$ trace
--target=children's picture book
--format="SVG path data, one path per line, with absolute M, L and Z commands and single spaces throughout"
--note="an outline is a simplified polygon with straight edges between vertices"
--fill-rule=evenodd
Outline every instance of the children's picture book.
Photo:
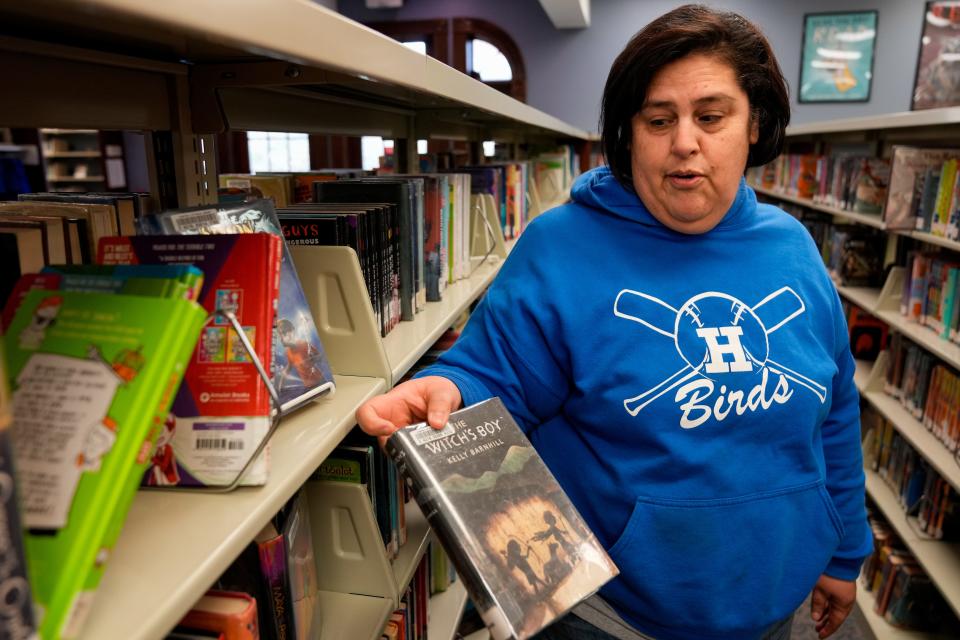
M 618 574 L 618 570 L 498 397 L 452 413 L 445 427 L 437 430 L 424 423 L 400 429 L 387 440 L 386 449 L 411 487 L 416 500 L 451 559 L 492 638 L 500 640 L 529 638 L 558 618 Z
M 174 402 L 172 413 L 164 423 L 151 469 L 143 480 L 148 486 L 219 486 L 231 484 L 269 430 L 272 407 L 269 392 L 237 332 L 226 317 L 216 314 L 205 327 Z M 164 235 L 102 238 L 98 258 L 103 265 L 140 264 L 191 264 L 205 272 L 199 300 L 208 313 L 231 311 L 236 317 L 264 367 L 269 368 L 272 354 L 273 321 L 279 282 L 280 240 L 268 233 L 195 236 Z M 262 454 L 246 472 L 240 484 L 264 485 L 268 475 L 268 454 Z
M 26 557 L 42 639 L 78 637 L 154 445 L 207 315 L 201 306 L 188 300 L 62 291 L 33 290 L 26 295 L 4 337 L 13 402 L 13 453 L 26 536 Z
M 326 393 L 334 391 L 334 379 L 305 295 L 285 241 L 281 246 L 280 291 L 274 326 L 272 377 L 280 399 L 280 414 L 285 414 Z M 141 233 L 145 235 L 177 234 L 184 235 L 233 234 L 264 232 L 283 238 L 281 227 L 272 202 L 266 198 L 229 206 L 169 210 L 159 214 L 144 216 L 138 219 Z

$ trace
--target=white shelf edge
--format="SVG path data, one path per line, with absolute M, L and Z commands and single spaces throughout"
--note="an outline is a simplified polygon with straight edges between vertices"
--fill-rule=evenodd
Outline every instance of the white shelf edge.
M 751 183 L 749 185 L 756 193 L 766 195 L 784 201 L 793 203 L 811 209 L 830 214 L 836 217 L 843 218 L 864 225 L 883 230 L 885 226 L 879 215 L 873 215 L 854 212 L 820 204 L 808 199 L 789 195 L 778 190 L 766 188 Z
M 938 357 L 954 368 L 960 368 L 960 345 L 940 338 L 937 333 L 925 326 L 909 322 L 898 311 L 883 311 L 871 310 L 872 313 L 911 340 Z
M 928 640 L 936 637 L 923 632 L 899 629 L 891 625 L 874 611 L 875 598 L 873 592 L 866 591 L 861 581 L 857 582 L 856 603 L 867 625 L 877 640 Z
M 873 362 L 862 360 L 856 360 L 855 364 L 854 383 L 862 397 L 865 393 L 867 384 L 873 367 Z
M 830 214 L 836 217 L 844 218 L 853 222 L 889 232 L 894 234 L 912 238 L 921 242 L 960 252 L 960 241 L 953 240 L 926 232 L 898 229 L 888 229 L 879 215 L 872 215 L 852 212 L 813 202 L 812 200 L 789 195 L 777 190 L 762 187 L 751 183 L 750 186 L 758 193 L 815 210 Z
M 326 591 L 318 592 L 321 622 L 321 632 L 316 636 L 322 640 L 364 639 L 378 640 L 385 625 L 394 608 L 391 599 L 355 594 L 348 594 Z
M 396 384 L 472 302 L 478 298 L 496 275 L 504 261 L 491 256 L 486 263 L 478 267 L 470 277 L 447 286 L 442 295 L 443 299 L 439 302 L 427 303 L 424 310 L 414 316 L 414 321 L 400 323 L 382 340 L 392 372 L 392 381 Z M 513 246 L 512 242 L 507 244 L 508 251 Z
M 86 14 L 95 14 L 103 27 L 124 28 L 141 33 L 173 33 L 194 36 L 251 54 L 341 72 L 367 82 L 380 83 L 406 88 L 432 98 L 442 98 L 446 107 L 450 101 L 507 119 L 585 141 L 589 133 L 519 101 L 432 58 L 410 50 L 388 37 L 315 3 L 298 0 L 274 0 L 270 3 L 254 2 L 233 3 L 227 12 L 214 0 L 169 0 L 160 3 L 147 0 L 86 0 L 83 9 Z
M 837 286 L 838 293 L 843 297 L 864 309 L 870 313 L 875 315 L 877 313 L 876 309 L 880 298 L 880 289 L 876 289 L 867 287 L 855 287 Z
M 925 243 L 935 245 L 955 251 L 960 251 L 960 242 L 926 232 L 914 231 L 896 231 L 896 233 L 907 236 Z
M 162 638 L 182 617 L 274 514 L 294 494 L 355 423 L 355 411 L 363 402 L 387 388 L 383 379 L 336 376 L 337 391 L 288 416 L 271 443 L 271 475 L 266 487 L 242 488 L 229 494 L 209 494 L 181 491 L 140 491 L 134 500 L 80 637 L 98 640 L 104 638 Z
M 908 525 L 902 509 L 895 495 L 878 474 L 869 469 L 865 469 L 867 491 L 896 531 L 898 535 L 917 558 L 920 564 L 927 573 L 954 612 L 960 615 L 960 545 L 919 538 L 912 527 Z
M 435 594 L 430 598 L 427 637 L 431 640 L 453 640 L 457 630 L 467 599 L 466 591 L 461 580 L 458 579 L 448 587 L 446 591 Z
M 856 117 L 787 126 L 786 137 L 827 133 L 883 129 L 943 125 L 960 123 L 960 106 L 935 109 L 889 113 L 875 116 Z
M 897 431 L 935 468 L 937 472 L 957 490 L 960 491 L 960 466 L 953 460 L 953 454 L 894 398 L 881 391 L 871 391 L 863 395 L 888 421 L 892 422 Z
M 837 290 L 841 296 L 861 307 L 899 332 L 912 341 L 939 358 L 949 365 L 955 368 L 960 368 L 960 344 L 940 338 L 938 334 L 928 327 L 910 322 L 897 311 L 877 309 L 880 299 L 880 290 L 863 287 L 848 287 L 838 286 Z

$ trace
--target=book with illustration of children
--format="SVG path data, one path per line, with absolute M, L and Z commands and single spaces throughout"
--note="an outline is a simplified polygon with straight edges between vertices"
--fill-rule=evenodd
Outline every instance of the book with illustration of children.
M 386 448 L 409 483 L 421 509 L 456 568 L 493 640 L 529 639 L 618 574 L 618 570 L 500 400 L 493 398 L 451 414 L 445 427 L 437 430 L 424 423 L 397 430 L 387 441 Z
M 26 535 L 24 545 L 41 638 L 74 638 L 80 631 L 160 431 L 207 314 L 197 303 L 184 299 L 51 290 L 32 290 L 22 300 L 3 339 L 7 358 L 7 379 L 12 389 L 13 420 L 11 430 L 16 483 Z

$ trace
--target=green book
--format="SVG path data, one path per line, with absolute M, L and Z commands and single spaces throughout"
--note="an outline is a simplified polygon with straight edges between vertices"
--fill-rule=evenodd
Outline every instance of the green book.
M 26 534 L 25 544 L 27 564 L 39 617 L 40 637 L 46 640 L 77 637 L 148 461 L 151 451 L 207 316 L 202 307 L 188 300 L 63 291 L 34 290 L 26 294 L 4 338 L 13 397 L 13 449 Z

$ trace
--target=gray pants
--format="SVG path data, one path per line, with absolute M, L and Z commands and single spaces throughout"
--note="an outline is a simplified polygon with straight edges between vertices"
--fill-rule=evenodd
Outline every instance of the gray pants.
M 537 634 L 532 640 L 655 640 L 650 637 L 635 630 L 629 625 L 603 600 L 598 596 L 594 596 L 576 607 L 574 611 Z M 791 635 L 793 614 L 771 626 L 760 640 L 789 640 Z

